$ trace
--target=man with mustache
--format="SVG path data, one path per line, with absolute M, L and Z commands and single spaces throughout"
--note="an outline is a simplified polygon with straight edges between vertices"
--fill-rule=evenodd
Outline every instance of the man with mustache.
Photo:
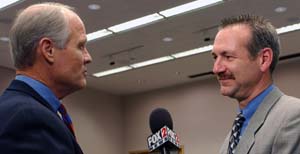
M 71 7 L 57 3 L 40 3 L 28 7 L 19 13 L 12 26 L 10 33 L 10 44 L 16 70 L 16 77 L 0 97 L 0 153 L 7 154 L 82 154 L 83 152 L 77 142 L 71 120 L 60 100 L 66 96 L 86 86 L 87 68 L 87 64 L 91 62 L 91 57 L 86 48 L 86 33 L 84 25 L 79 16 L 75 13 Z
M 242 15 L 237 17 L 227 18 L 223 20 L 214 42 L 212 53 L 214 60 L 213 71 L 219 81 L 221 94 L 236 99 L 239 106 L 239 112 L 234 122 L 233 127 L 226 138 L 221 149 L 220 154 L 295 154 L 300 152 L 300 100 L 296 98 L 283 94 L 273 83 L 272 74 L 278 61 L 280 47 L 279 38 L 273 25 L 268 21 L 262 17 L 249 15 Z

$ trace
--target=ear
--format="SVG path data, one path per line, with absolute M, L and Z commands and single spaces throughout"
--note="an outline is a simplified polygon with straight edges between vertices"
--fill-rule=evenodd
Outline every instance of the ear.
M 40 51 L 39 49 L 41 55 L 48 63 L 52 64 L 54 61 L 54 44 L 52 40 L 48 38 L 42 38 L 39 42 L 39 47 Z
M 273 52 L 271 48 L 264 48 L 263 50 L 262 48 L 260 55 L 259 53 L 260 59 L 260 68 L 262 72 L 264 72 L 269 71 L 273 58 Z

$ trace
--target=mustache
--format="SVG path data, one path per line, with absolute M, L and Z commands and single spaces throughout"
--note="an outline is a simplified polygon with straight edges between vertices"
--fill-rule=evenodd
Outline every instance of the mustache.
M 219 80 L 224 80 L 231 79 L 235 79 L 234 75 L 232 74 L 224 73 L 221 73 L 217 74 L 218 81 Z

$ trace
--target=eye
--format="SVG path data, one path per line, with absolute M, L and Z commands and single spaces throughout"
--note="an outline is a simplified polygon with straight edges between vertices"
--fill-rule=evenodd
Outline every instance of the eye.
M 217 55 L 213 54 L 212 55 L 213 59 L 216 60 L 217 59 Z
M 229 55 L 225 55 L 225 58 L 228 60 L 233 60 L 234 57 Z
M 85 44 L 81 43 L 78 45 L 78 47 L 80 50 L 84 50 L 86 48 Z
M 79 47 L 81 48 L 79 49 L 84 50 L 85 48 L 85 46 L 83 45 Z

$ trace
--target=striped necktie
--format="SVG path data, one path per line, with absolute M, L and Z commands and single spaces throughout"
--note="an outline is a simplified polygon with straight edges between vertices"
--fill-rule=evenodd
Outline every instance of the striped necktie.
M 240 139 L 240 132 L 243 124 L 245 120 L 245 119 L 242 114 L 243 113 L 239 113 L 235 119 L 235 121 L 234 121 L 232 129 L 231 134 L 229 141 L 228 150 L 228 154 L 234 154 L 236 149 L 236 145 L 237 146 Z
M 58 109 L 58 111 L 61 115 L 64 122 L 69 129 L 72 133 L 74 136 L 75 137 L 74 127 L 73 126 L 72 121 L 66 110 L 66 109 L 63 104 L 61 104 Z

